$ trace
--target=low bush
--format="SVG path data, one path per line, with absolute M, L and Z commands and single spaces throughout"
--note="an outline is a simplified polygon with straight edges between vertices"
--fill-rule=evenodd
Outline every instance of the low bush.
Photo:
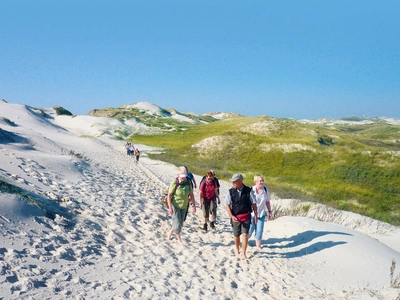
M 388 147 L 384 147 L 388 140 L 400 140 L 399 126 L 379 124 L 375 126 L 370 125 L 358 126 L 354 132 L 347 126 L 332 127 L 300 123 L 292 120 L 263 117 L 252 118 L 246 117 L 238 117 L 201 125 L 193 126 L 183 133 L 168 133 L 146 136 L 135 135 L 130 138 L 133 142 L 164 148 L 164 152 L 160 154 L 153 154 L 152 158 L 158 159 L 178 165 L 187 165 L 193 173 L 203 174 L 210 169 L 214 169 L 220 178 L 227 180 L 234 173 L 244 173 L 246 184 L 251 185 L 254 174 L 263 174 L 266 180 L 266 185 L 280 197 L 315 201 L 328 204 L 334 207 L 358 213 L 396 225 L 400 225 L 400 154 L 400 144 L 393 143 Z M 376 147 L 362 141 L 378 138 L 381 133 L 386 142 Z M 322 146 L 317 139 L 322 136 L 330 142 L 330 146 Z

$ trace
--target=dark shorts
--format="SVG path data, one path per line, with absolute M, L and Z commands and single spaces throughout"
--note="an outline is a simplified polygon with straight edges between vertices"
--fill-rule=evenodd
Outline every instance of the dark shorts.
M 249 219 L 242 223 L 240 222 L 233 222 L 231 218 L 231 221 L 233 232 L 234 237 L 238 237 L 242 234 L 248 234 L 249 232 L 250 227 L 251 223 L 251 218 L 249 218 Z

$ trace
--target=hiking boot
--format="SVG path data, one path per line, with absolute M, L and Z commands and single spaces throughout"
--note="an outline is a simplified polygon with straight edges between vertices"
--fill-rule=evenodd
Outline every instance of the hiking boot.
M 210 225 L 211 229 L 215 229 L 215 222 L 210 222 Z
M 203 230 L 207 231 L 207 223 L 204 223 Z

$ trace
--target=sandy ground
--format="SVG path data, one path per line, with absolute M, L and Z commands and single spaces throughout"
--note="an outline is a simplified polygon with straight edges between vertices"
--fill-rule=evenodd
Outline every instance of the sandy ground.
M 42 116 L 39 111 L 26 106 L 0 102 L 0 175 L 2 179 L 21 188 L 35 203 L 30 203 L 18 194 L 0 193 L 0 299 L 247 299 L 400 299 L 400 289 L 391 287 L 390 268 L 393 260 L 400 263 L 400 230 L 354 214 L 345 214 L 350 222 L 338 224 L 320 221 L 307 217 L 280 217 L 266 224 L 262 250 L 256 250 L 254 239 L 250 239 L 247 261 L 235 256 L 229 218 L 222 205 L 218 209 L 218 222 L 216 230 L 205 232 L 200 229 L 202 224 L 201 211 L 189 215 L 182 234 L 185 245 L 179 244 L 175 238 L 170 241 L 164 236 L 170 227 L 170 217 L 160 201 L 164 190 L 176 174 L 176 166 L 147 158 L 147 154 L 155 149 L 137 144 L 142 154 L 139 164 L 125 154 L 124 142 L 95 136 L 108 125 L 103 120 L 102 129 L 96 129 L 96 117 L 57 117 L 48 109 L 51 118 Z M 222 181 L 221 193 L 224 197 L 231 185 Z M 286 200 L 273 198 L 272 207 Z M 400 272 L 399 266 L 394 272 L 394 279 Z M 194 193 L 198 202 L 198 190 Z M 196 176 L 198 183 L 202 176 Z

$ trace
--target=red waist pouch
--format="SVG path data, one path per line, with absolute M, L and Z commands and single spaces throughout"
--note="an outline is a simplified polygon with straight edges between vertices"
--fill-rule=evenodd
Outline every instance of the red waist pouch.
M 242 214 L 240 214 L 236 215 L 237 220 L 241 223 L 245 222 L 246 221 L 250 218 L 251 214 L 249 211 L 248 213 Z

